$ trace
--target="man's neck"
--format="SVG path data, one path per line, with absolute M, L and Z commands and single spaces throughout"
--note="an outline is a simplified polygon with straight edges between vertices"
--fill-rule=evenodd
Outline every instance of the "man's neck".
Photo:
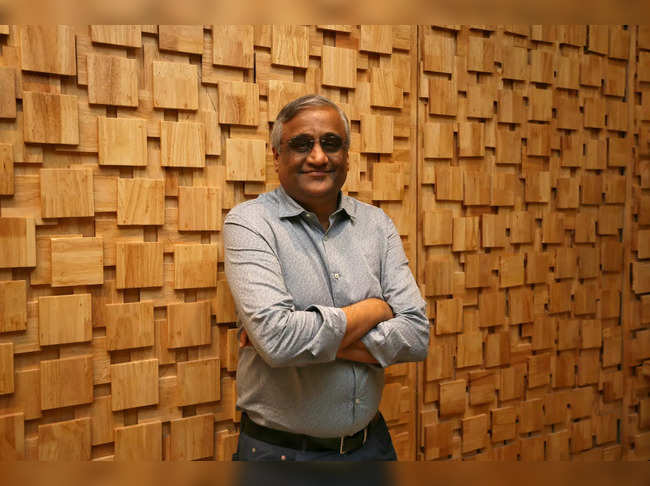
M 288 194 L 295 201 L 306 210 L 314 213 L 325 230 L 327 230 L 329 226 L 329 218 L 331 214 L 335 212 L 339 205 L 339 198 L 341 197 L 341 193 L 339 192 L 334 200 L 312 201 L 306 202 L 298 199 Z

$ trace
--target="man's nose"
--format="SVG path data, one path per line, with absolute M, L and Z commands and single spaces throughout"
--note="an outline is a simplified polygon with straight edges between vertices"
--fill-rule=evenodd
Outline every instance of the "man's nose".
M 320 141 L 316 140 L 313 147 L 308 156 L 307 161 L 311 163 L 320 164 L 328 162 L 328 157 L 322 149 L 321 144 L 320 146 Z

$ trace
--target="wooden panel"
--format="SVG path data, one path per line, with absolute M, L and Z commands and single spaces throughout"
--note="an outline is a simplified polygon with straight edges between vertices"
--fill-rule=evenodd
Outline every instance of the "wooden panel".
M 178 229 L 186 231 L 221 231 L 222 207 L 222 195 L 218 187 L 196 187 L 182 186 L 178 188 Z
M 154 323 L 153 304 L 149 302 L 143 303 L 109 304 L 105 306 L 105 314 L 106 318 L 105 323 L 106 329 L 107 347 L 109 351 L 124 349 L 154 346 Z
M 23 70 L 63 75 L 76 75 L 75 41 L 75 33 L 71 27 L 62 25 L 24 25 L 20 27 L 21 61 L 21 66 Z
M 118 242 L 116 244 L 116 285 L 118 289 L 127 288 L 150 287 L 159 287 L 163 285 L 163 247 L 162 243 Z
M 27 316 L 27 290 L 26 281 L 22 280 L 14 281 L 0 281 L 0 333 L 19 331 L 26 330 Z
M 196 65 L 178 63 L 153 61 L 153 95 L 154 107 L 159 108 L 163 108 L 189 110 L 194 110 L 198 108 L 198 69 Z
M 259 115 L 259 89 L 258 84 L 237 82 L 223 82 L 219 84 L 219 89 L 218 93 L 219 97 L 219 123 L 225 124 L 244 125 L 258 125 Z
M 214 453 L 214 414 L 203 414 L 195 416 L 170 421 L 170 460 L 193 460 L 212 457 Z
M 322 46 L 322 65 L 321 74 L 322 72 L 321 84 L 328 86 L 353 89 L 356 87 L 357 71 L 357 53 L 354 49 L 339 48 L 327 46 Z
M 38 461 L 59 462 L 88 461 L 91 457 L 91 418 L 82 418 L 80 419 L 59 422 L 51 424 L 38 426 Z
M 93 366 L 91 354 L 78 357 L 73 357 L 51 360 L 44 360 L 40 362 L 40 395 L 41 409 L 45 410 L 93 402 Z
M 371 115 L 361 114 L 361 152 L 384 153 L 393 153 L 393 132 L 394 122 L 392 117 L 377 115 Z
M 228 139 L 226 143 L 226 180 L 231 181 L 264 181 L 266 172 L 265 144 L 262 140 L 244 139 Z
M 242 68 L 252 68 L 254 56 L 253 44 L 254 40 L 254 28 L 250 25 L 212 25 L 213 49 L 213 64 L 237 67 Z
M 218 246 L 215 244 L 211 245 L 176 245 L 174 248 L 174 288 L 178 289 L 208 287 L 215 287 L 217 282 L 217 272 Z
M 32 267 L 36 265 L 35 221 L 31 218 L 14 218 L 0 217 L 0 239 L 3 243 L 0 247 L 0 268 Z
M 199 25 L 159 25 L 158 30 L 159 49 L 164 50 L 168 50 L 188 53 L 193 54 L 203 54 L 203 26 Z
M 392 39 L 393 37 L 392 26 L 388 25 L 362 25 L 360 29 L 360 34 L 359 49 L 362 51 L 367 51 L 382 54 L 392 54 Z
M 220 398 L 220 372 L 219 359 L 214 358 L 199 360 L 182 362 L 177 364 L 177 406 L 183 406 L 207 402 L 218 401 Z
M 23 114 L 24 142 L 63 144 L 79 144 L 79 121 L 77 97 L 72 95 L 64 95 L 24 91 L 23 96 Z
M 15 70 L 7 67 L 0 67 L 0 118 L 16 118 L 16 89 Z
M 0 395 L 13 393 L 15 388 L 14 371 L 14 347 L 13 343 L 10 342 L 6 343 L 0 343 Z
M 74 237 L 72 238 L 53 238 L 51 242 L 51 286 L 56 287 L 82 285 L 101 285 L 104 281 L 103 256 L 103 237 L 90 237 L 86 238 Z
M 38 301 L 39 331 L 39 345 L 49 345 L 91 341 L 92 335 L 91 294 L 75 294 L 73 295 L 49 296 L 40 297 Z
M 119 178 L 117 181 L 117 223 L 121 225 L 160 225 L 164 224 L 164 181 L 151 179 L 131 179 Z
M 122 462 L 145 461 L 149 462 L 162 460 L 162 424 L 159 420 L 147 423 L 115 428 L 115 460 Z
M 201 302 L 190 303 L 170 304 L 167 309 L 168 315 L 167 329 L 168 327 L 167 342 L 169 347 L 173 348 L 202 345 L 211 343 L 210 320 L 210 301 L 199 301 Z
M 24 412 L 0 415 L 0 459 L 4 462 L 24 460 L 25 456 L 24 427 Z
M 146 120 L 137 118 L 114 118 L 98 117 L 98 164 L 103 165 L 132 166 L 146 166 L 148 162 L 147 149 L 147 137 Z
M 135 361 L 110 365 L 111 378 L 112 406 L 113 411 L 158 404 L 159 400 L 158 373 L 158 359 L 151 359 L 149 360 Z
M 108 44 L 127 47 L 141 47 L 142 43 L 141 38 L 141 26 L 137 25 L 90 25 L 91 38 L 93 42 L 103 43 Z
M 308 68 L 309 44 L 309 28 L 304 26 L 292 25 L 273 25 L 272 32 L 271 60 L 273 64 L 303 68 Z
M 95 54 L 88 56 L 87 62 L 88 76 L 88 103 L 134 107 L 138 107 L 138 89 L 137 60 L 120 57 Z
M 41 179 L 41 204 L 43 217 L 82 217 L 94 215 L 93 177 L 91 169 L 41 169 L 40 173 Z

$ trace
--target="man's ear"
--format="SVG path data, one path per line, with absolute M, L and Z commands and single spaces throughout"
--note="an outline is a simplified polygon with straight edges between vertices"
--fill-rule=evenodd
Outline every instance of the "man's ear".
M 278 151 L 275 147 L 272 147 L 273 159 L 274 163 L 274 167 L 276 171 L 277 172 L 279 168 L 279 155 L 280 155 Z

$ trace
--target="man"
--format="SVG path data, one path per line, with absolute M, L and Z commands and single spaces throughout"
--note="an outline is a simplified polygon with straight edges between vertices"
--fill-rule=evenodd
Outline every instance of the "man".
M 347 173 L 350 128 L 347 116 L 338 106 L 323 96 L 307 95 L 287 104 L 279 113 L 271 135 L 275 167 L 282 187 L 234 207 L 227 216 L 224 227 L 225 268 L 242 329 L 237 378 L 237 406 L 243 410 L 238 452 L 239 460 L 395 460 L 395 452 L 385 423 L 378 410 L 384 379 L 384 367 L 399 362 L 424 360 L 428 346 L 429 326 L 424 303 L 408 265 L 399 236 L 390 218 L 380 209 L 341 194 Z

